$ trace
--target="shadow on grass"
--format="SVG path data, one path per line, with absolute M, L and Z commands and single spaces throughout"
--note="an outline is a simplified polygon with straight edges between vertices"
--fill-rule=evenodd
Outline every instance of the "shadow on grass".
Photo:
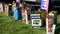
M 58 23 L 56 27 L 55 34 L 60 34 L 60 24 Z

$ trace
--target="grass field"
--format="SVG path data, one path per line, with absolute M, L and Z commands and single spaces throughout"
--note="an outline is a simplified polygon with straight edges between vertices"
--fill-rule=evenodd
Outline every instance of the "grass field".
M 36 29 L 33 29 L 31 25 L 22 24 L 21 20 L 17 20 L 19 21 L 15 20 L 12 16 L 7 16 L 3 14 L 0 14 L 0 34 L 46 34 L 46 29 L 47 28 L 43 27 L 39 29 L 40 28 Z
M 57 17 L 57 24 L 55 34 L 60 34 L 60 13 Z
M 40 28 L 36 29 L 33 29 L 31 25 L 22 24 L 21 20 L 18 20 L 18 21 L 13 18 L 13 16 L 7 16 L 3 14 L 0 13 L 0 34 L 46 34 L 46 27 L 45 26 L 39 29 Z M 58 25 L 56 29 L 56 33 L 60 34 L 58 33 L 60 33 L 59 31 L 60 31 L 59 29 L 59 25 Z M 58 24 L 60 24 L 60 15 L 56 16 L 59 18 L 57 18 Z

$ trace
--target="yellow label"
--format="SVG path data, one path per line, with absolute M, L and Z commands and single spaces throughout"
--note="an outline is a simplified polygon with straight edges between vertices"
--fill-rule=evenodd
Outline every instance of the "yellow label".
M 31 14 L 31 16 L 40 16 L 42 14 Z

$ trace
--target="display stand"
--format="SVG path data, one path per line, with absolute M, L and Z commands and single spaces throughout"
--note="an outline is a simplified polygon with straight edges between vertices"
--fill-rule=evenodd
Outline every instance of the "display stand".
M 55 24 L 56 18 L 55 19 L 57 12 L 55 11 L 51 11 L 48 15 L 46 21 L 46 22 L 47 34 L 54 34 L 55 32 L 56 22 Z
M 31 15 L 32 27 L 33 28 L 40 28 L 42 25 L 42 18 L 40 17 L 42 17 L 40 13 L 36 13 L 37 11 L 36 12 L 32 12 Z

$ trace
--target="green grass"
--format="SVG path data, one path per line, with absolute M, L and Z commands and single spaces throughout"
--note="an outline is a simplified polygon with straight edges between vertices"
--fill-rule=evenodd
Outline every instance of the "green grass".
M 58 15 L 57 18 L 57 23 L 60 23 L 60 15 Z
M 57 24 L 55 33 L 58 34 L 60 34 L 60 13 L 57 17 Z
M 21 20 L 17 20 L 19 21 L 15 20 L 12 16 L 7 16 L 2 13 L 2 15 L 0 12 L 0 34 L 46 34 L 46 29 L 47 28 L 43 27 L 39 29 L 40 28 L 36 29 L 33 29 L 31 25 L 29 24 L 30 25 L 22 24 Z
M 0 13 L 0 34 L 46 34 L 46 27 L 45 26 L 39 29 L 38 27 L 37 29 L 31 28 L 33 27 L 29 24 L 30 25 L 22 24 L 21 20 L 16 20 L 12 17 L 14 16 L 7 16 L 2 13 Z M 60 15 L 58 15 L 57 18 L 57 25 L 55 33 L 58 34 L 60 34 Z

